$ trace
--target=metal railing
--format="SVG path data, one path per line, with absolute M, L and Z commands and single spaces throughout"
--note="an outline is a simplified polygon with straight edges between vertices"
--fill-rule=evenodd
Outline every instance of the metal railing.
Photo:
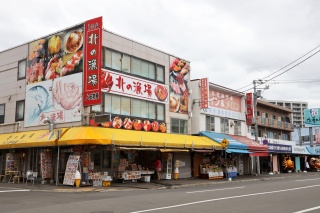
M 260 116 L 258 116 L 257 123 L 262 126 L 275 128 L 284 130 L 293 131 L 294 129 L 294 125 L 290 123 L 282 121 L 280 121 L 273 119 L 267 118 Z

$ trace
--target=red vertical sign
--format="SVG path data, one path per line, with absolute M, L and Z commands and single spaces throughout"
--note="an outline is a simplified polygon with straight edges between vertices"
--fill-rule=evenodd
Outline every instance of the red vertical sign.
M 84 90 L 83 105 L 85 106 L 96 105 L 101 104 L 102 97 L 101 96 L 101 72 L 102 50 L 102 16 L 97 18 L 86 21 L 84 29 L 85 33 L 85 43 L 84 47 L 85 49 L 84 54 L 85 52 L 84 59 Z
M 208 78 L 203 78 L 201 79 L 200 80 L 200 97 L 201 109 L 205 109 L 208 108 L 208 101 L 209 91 Z
M 252 125 L 253 111 L 253 106 L 252 93 L 246 93 L 246 117 L 247 115 L 246 121 L 247 125 Z

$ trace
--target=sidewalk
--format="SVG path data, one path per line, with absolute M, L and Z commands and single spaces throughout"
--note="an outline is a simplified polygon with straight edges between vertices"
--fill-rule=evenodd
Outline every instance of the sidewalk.
M 96 187 L 90 186 L 77 188 L 73 186 L 58 185 L 52 184 L 46 184 L 36 183 L 33 185 L 29 181 L 27 185 L 24 183 L 6 183 L 0 182 L 0 189 L 22 190 L 41 191 L 68 192 L 88 192 L 115 191 L 138 190 L 157 190 L 174 188 L 191 187 L 199 186 L 203 185 L 222 184 L 226 184 L 234 182 L 257 181 L 265 181 L 277 179 L 281 179 L 297 177 L 314 178 L 320 178 L 320 172 L 309 172 L 305 173 L 284 173 L 271 175 L 267 174 L 262 174 L 257 176 L 253 175 L 247 175 L 239 176 L 234 178 L 230 181 L 225 178 L 221 179 L 210 180 L 206 179 L 191 178 L 172 180 L 152 180 L 148 183 L 144 182 L 135 182 L 127 181 L 124 183 L 112 182 L 110 187 L 104 187 L 100 186 Z

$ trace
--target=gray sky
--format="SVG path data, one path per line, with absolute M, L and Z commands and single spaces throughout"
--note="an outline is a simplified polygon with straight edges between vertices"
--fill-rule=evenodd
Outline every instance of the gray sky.
M 172 0 L 168 1 L 160 0 L 115 0 L 67 1 L 63 0 L 47 1 L 30 0 L 26 1 L 10 0 L 0 7 L 0 51 L 8 49 L 99 16 L 103 16 L 103 24 L 105 29 L 187 60 L 191 62 L 191 79 L 208 77 L 210 82 L 243 92 L 251 86 L 240 90 L 243 86 L 252 85 L 253 80 L 261 79 L 268 80 L 276 75 L 264 78 L 294 61 L 320 45 L 320 2 L 316 0 L 251 0 L 196 0 Z M 277 99 L 309 102 L 309 108 L 320 108 L 320 71 L 320 52 L 304 62 L 274 79 L 268 90 L 264 90 L 262 94 L 265 99 Z M 276 74 L 280 74 L 320 49 L 319 47 L 295 63 Z M 310 80 L 317 79 L 317 81 L 301 83 L 301 80 Z M 294 83 L 282 83 L 291 79 Z

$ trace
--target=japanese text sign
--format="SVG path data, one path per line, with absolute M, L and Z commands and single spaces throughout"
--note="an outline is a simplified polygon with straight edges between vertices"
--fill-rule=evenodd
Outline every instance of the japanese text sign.
M 131 97 L 168 104 L 168 92 L 169 88 L 165 85 L 142 79 L 112 71 L 103 69 L 102 72 L 101 83 L 102 81 L 102 91 L 105 92 L 121 95 Z
M 212 107 L 223 109 L 224 109 L 237 112 L 241 112 L 241 98 L 237 96 L 233 96 L 230 94 L 220 91 L 209 90 L 209 98 L 210 98 L 209 102 L 209 106 Z
M 246 93 L 246 106 L 247 116 L 249 117 L 253 117 L 253 104 L 252 106 L 253 102 L 252 97 L 252 93 Z
M 200 80 L 200 95 L 201 109 L 205 109 L 208 108 L 209 89 L 208 80 L 208 78 L 203 78 L 201 79 Z
M 86 106 L 101 104 L 101 84 L 100 80 L 101 72 L 102 43 L 102 16 L 94 19 L 86 21 L 84 29 L 85 29 L 85 46 L 84 69 L 84 90 L 83 105 Z

